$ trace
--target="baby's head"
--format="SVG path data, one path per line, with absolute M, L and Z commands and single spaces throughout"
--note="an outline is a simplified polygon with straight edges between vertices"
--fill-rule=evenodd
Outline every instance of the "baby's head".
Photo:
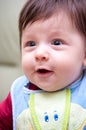
M 71 84 L 80 78 L 81 75 L 83 70 L 83 67 L 86 66 L 86 48 L 85 50 L 86 44 L 86 13 L 86 0 L 28 0 L 26 4 L 24 6 L 20 14 L 19 23 L 20 39 L 22 55 L 22 66 L 25 74 L 30 81 L 31 82 L 36 85 L 40 88 L 47 91 L 55 91 L 63 88 Z
M 22 32 L 27 25 L 28 23 L 32 23 L 38 20 L 43 20 L 41 19 L 45 20 L 52 16 L 52 15 L 57 13 L 58 14 L 59 14 L 61 10 L 62 11 L 66 13 L 67 13 L 67 14 L 70 18 L 72 22 L 81 33 L 86 37 L 86 0 L 27 0 L 27 1 L 24 6 L 22 10 L 21 11 L 19 19 L 19 26 L 20 38 L 21 40 Z

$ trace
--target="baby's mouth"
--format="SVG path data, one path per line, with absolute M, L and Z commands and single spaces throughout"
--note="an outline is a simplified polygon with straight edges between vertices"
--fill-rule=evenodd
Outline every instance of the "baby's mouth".
M 46 69 L 38 69 L 37 72 L 38 75 L 43 77 L 47 77 L 46 78 L 53 74 L 53 71 Z
M 50 72 L 52 71 L 45 69 L 38 69 L 37 72 L 41 74 L 51 73 Z

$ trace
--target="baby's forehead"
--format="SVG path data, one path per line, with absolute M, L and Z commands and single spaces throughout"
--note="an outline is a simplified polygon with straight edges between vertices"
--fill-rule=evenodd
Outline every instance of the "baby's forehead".
M 54 28 L 58 26 L 57 25 L 59 26 L 62 22 L 69 25 L 69 23 L 72 27 L 72 21 L 70 16 L 67 12 L 66 14 L 66 11 L 61 10 L 60 12 L 56 13 L 56 12 L 52 15 L 49 17 L 45 19 L 46 18 L 41 18 L 38 20 L 33 21 L 35 22 L 32 21 L 27 23 L 27 26 L 25 28 L 31 28 L 37 26 L 37 29 L 39 27 L 46 26 L 47 23 L 47 27 L 49 25 L 51 25 L 51 29 L 53 26 Z M 26 29 L 24 29 L 24 30 L 25 30 Z

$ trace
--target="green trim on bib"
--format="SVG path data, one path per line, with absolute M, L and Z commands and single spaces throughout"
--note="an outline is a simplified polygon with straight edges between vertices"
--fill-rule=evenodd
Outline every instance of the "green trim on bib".
M 63 126 L 62 130 L 67 130 L 67 127 L 69 126 L 67 126 L 69 118 L 70 108 L 70 90 L 68 88 L 66 91 L 66 104 L 64 114 L 64 119 Z
M 35 108 L 34 104 L 35 105 L 34 99 L 35 95 L 33 94 L 32 94 L 30 96 L 30 110 L 32 118 L 33 121 L 35 126 L 36 130 L 41 130 L 41 128 L 38 120 L 37 117 L 35 109 Z

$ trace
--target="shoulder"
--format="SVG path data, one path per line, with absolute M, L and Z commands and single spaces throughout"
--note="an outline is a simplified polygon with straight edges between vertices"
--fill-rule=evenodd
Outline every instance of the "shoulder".
M 79 104 L 81 106 L 86 109 L 86 70 L 84 70 L 83 74 L 80 80 L 79 81 L 77 85 L 76 83 L 76 86 L 71 89 L 72 96 L 71 94 L 72 98 L 71 98 L 73 103 Z M 77 96 L 76 97 L 76 95 L 77 95 Z
M 0 103 L 0 127 L 1 129 L 12 130 L 12 125 L 13 127 L 12 122 L 12 105 L 10 93 L 9 93 L 5 100 L 4 101 Z

